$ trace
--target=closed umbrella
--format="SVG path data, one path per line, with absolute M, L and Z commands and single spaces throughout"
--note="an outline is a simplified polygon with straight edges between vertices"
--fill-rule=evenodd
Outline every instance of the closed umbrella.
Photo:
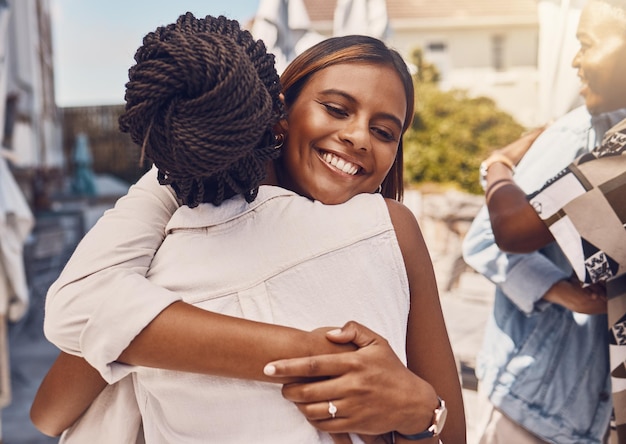
M 369 36 L 384 40 L 389 36 L 390 31 L 386 4 L 386 0 L 338 0 L 334 14 L 333 31 L 333 35 L 338 36 L 357 34 Z
M 576 70 L 570 65 L 579 47 L 576 34 L 580 13 L 585 0 L 539 0 L 538 5 L 539 33 L 538 58 L 539 85 L 539 95 L 538 124 L 542 124 L 561 116 L 580 104 L 579 89 L 580 82 L 577 77 Z
M 251 32 L 255 38 L 263 40 L 269 52 L 275 55 L 277 71 L 279 75 L 294 58 L 305 50 L 324 39 L 322 35 L 312 30 L 305 6 L 302 0 L 261 0 L 254 21 Z

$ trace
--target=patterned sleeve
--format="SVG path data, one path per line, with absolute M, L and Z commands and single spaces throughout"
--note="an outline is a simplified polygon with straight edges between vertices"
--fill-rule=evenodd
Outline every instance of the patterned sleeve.
M 624 272 L 626 264 L 626 231 L 624 227 L 626 223 L 626 119 L 608 131 L 601 145 L 592 152 L 578 158 L 545 185 L 541 190 L 529 196 L 529 200 L 541 218 L 547 225 L 571 263 L 579 279 L 588 284 L 605 281 Z

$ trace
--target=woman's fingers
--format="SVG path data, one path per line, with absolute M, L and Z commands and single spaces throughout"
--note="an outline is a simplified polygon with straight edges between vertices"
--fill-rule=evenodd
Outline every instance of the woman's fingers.
M 312 378 L 329 377 L 335 376 L 343 374 L 346 370 L 344 362 L 346 357 L 354 352 L 343 353 L 328 355 L 321 355 L 308 357 L 296 358 L 275 361 L 266 365 L 264 369 L 264 374 L 268 376 L 283 377 L 288 376 Z
M 345 409 L 340 408 L 342 403 L 338 400 L 333 400 L 329 401 L 322 401 L 311 403 L 296 403 L 296 405 L 300 411 L 304 414 L 309 421 L 328 421 L 332 420 L 336 421 L 345 417 Z
M 365 326 L 354 321 L 349 321 L 340 329 L 334 329 L 327 332 L 326 335 L 329 340 L 340 343 L 352 342 L 359 348 L 365 347 L 380 339 L 380 336 Z

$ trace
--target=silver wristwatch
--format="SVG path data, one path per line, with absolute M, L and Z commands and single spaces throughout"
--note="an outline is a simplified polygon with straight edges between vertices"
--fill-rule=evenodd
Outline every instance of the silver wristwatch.
M 444 400 L 438 397 L 439 402 L 439 406 L 434 410 L 434 415 L 433 422 L 430 427 L 424 431 L 416 434 L 405 435 L 396 431 L 395 433 L 399 436 L 403 438 L 411 441 L 424 439 L 439 435 L 443 429 L 446 420 L 447 414 L 447 409 Z

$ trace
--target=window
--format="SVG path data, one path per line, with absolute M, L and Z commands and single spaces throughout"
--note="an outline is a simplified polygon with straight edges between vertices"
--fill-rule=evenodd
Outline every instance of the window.
M 492 62 L 493 68 L 497 71 L 501 71 L 505 70 L 505 37 L 502 35 L 493 35 L 492 38 Z
M 432 42 L 427 45 L 428 52 L 437 52 L 442 53 L 446 51 L 446 44 L 442 42 Z

